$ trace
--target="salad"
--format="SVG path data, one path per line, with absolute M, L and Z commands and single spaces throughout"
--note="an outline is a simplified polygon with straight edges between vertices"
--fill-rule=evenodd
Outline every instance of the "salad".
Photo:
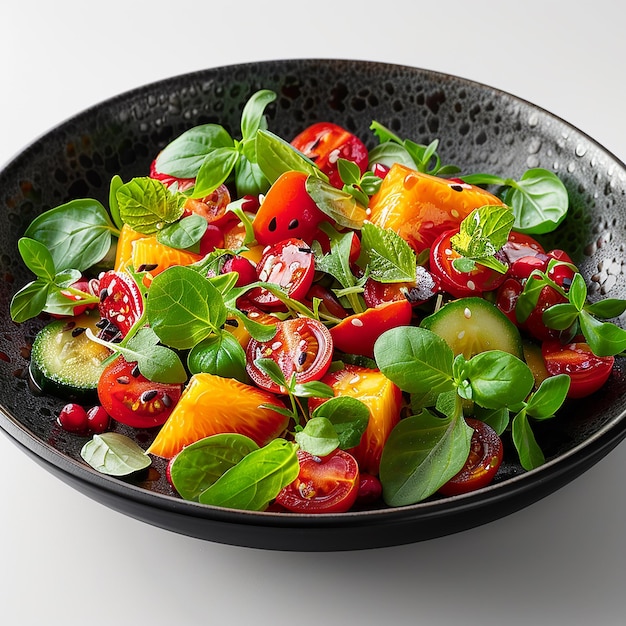
M 163 148 L 144 177 L 111 179 L 108 207 L 91 198 L 76 199 L 40 214 L 18 242 L 21 258 L 35 277 L 11 299 L 11 316 L 16 323 L 39 317 L 44 323 L 32 346 L 30 375 L 42 392 L 56 395 L 66 402 L 57 419 L 63 428 L 87 439 L 80 454 L 87 464 L 108 475 L 132 477 L 151 465 L 156 456 L 167 460 L 167 480 L 181 498 L 215 506 L 261 511 L 338 513 L 369 506 L 400 506 L 481 489 L 495 479 L 507 449 L 527 471 L 546 462 L 532 430 L 536 423 L 556 416 L 563 404 L 599 391 L 611 375 L 615 360 L 626 348 L 626 331 L 611 321 L 626 311 L 626 301 L 612 298 L 591 302 L 583 276 L 565 250 L 544 248 L 540 240 L 566 220 L 569 201 L 566 188 L 553 172 L 534 167 L 517 179 L 467 172 L 441 161 L 436 140 L 426 146 L 398 136 L 378 121 L 371 122 L 372 137 L 362 138 L 330 121 L 315 122 L 295 137 L 282 138 L 269 130 L 266 112 L 277 94 L 264 89 L 251 96 L 242 112 L 239 140 L 218 123 L 192 127 Z M 119 424 L 150 433 L 145 449 L 120 431 Z

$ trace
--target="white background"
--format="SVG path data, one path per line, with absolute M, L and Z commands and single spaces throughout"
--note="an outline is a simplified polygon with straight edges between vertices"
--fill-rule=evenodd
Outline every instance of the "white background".
M 408 546 L 350 553 L 278 553 L 212 544 L 163 531 L 109 510 L 56 480 L 18 450 L 5 436 L 0 436 L 0 621 L 5 625 L 56 624 L 301 624 L 455 624 L 507 625 L 528 624 L 624 624 L 626 557 L 626 448 L 623 444 L 583 476 L 555 494 L 505 519 L 457 535 Z M 26 144 L 82 109 L 129 89 L 176 74 L 232 63 L 298 57 L 348 58 L 399 63 L 454 74 L 506 90 L 546 108 L 591 135 L 622 160 L 626 160 L 626 88 L 623 68 L 626 54 L 622 8 L 614 1 L 577 2 L 433 1 L 280 1 L 163 2 L 35 2 L 23 0 L 0 7 L 0 163 L 5 163 Z

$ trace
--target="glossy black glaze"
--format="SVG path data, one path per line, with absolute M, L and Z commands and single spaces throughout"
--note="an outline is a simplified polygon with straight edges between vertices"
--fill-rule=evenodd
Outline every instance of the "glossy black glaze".
M 368 127 L 373 118 L 400 135 L 425 144 L 439 137 L 442 160 L 462 166 L 463 173 L 488 172 L 505 176 L 520 176 L 527 168 L 541 166 L 556 172 L 564 180 L 571 197 L 570 218 L 546 244 L 568 248 L 590 283 L 590 296 L 625 297 L 626 283 L 622 269 L 626 236 L 626 170 L 622 163 L 586 135 L 554 116 L 507 93 L 455 77 L 409 67 L 354 61 L 304 59 L 245 64 L 208 70 L 155 83 L 115 97 L 72 118 L 33 143 L 0 172 L 0 208 L 5 226 L 0 233 L 2 280 L 0 291 L 0 306 L 4 312 L 0 337 L 0 425 L 6 434 L 38 462 L 78 490 L 112 508 L 165 529 L 213 541 L 260 548 L 314 551 L 370 548 L 416 542 L 467 529 L 507 515 L 551 493 L 593 465 L 626 436 L 624 366 L 620 361 L 604 390 L 593 397 L 569 406 L 561 417 L 538 428 L 538 436 L 549 461 L 540 469 L 526 473 L 509 460 L 501 469 L 493 486 L 465 497 L 435 499 L 409 507 L 326 516 L 281 515 L 224 510 L 179 500 L 164 478 L 165 463 L 156 459 L 153 468 L 132 482 L 99 475 L 83 463 L 78 452 L 86 439 L 63 432 L 54 419 L 63 402 L 30 393 L 26 375 L 29 350 L 42 319 L 17 326 L 7 316 L 11 296 L 31 278 L 18 256 L 15 243 L 38 213 L 77 197 L 94 197 L 107 204 L 109 177 L 118 173 L 125 179 L 146 174 L 153 156 L 174 136 L 199 123 L 218 122 L 238 137 L 241 108 L 250 95 L 261 87 L 275 90 L 279 98 L 269 109 L 269 129 L 288 139 L 313 121 L 332 120 L 359 134 L 370 147 L 376 143 Z M 156 433 L 118 428 L 146 447 Z

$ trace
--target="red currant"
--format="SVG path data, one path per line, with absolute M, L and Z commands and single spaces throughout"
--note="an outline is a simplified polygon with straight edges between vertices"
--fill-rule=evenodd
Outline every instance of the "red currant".
M 110 423 L 110 417 L 102 405 L 96 405 L 87 411 L 87 423 L 90 431 L 96 433 L 102 433 L 108 430 Z
M 58 417 L 58 422 L 65 431 L 72 432 L 86 432 L 89 428 L 87 414 L 85 410 L 81 405 L 74 403 L 69 403 L 62 408 Z

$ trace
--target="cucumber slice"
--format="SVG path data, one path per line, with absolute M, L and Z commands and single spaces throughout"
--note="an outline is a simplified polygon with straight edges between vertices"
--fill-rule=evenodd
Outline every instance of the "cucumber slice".
M 485 299 L 477 297 L 469 297 L 452 301 L 446 304 L 437 312 L 423 319 L 420 326 L 430 330 L 444 339 L 456 355 L 461 354 L 467 359 L 481 352 L 489 350 L 501 350 L 512 354 L 520 359 L 524 359 L 523 346 L 520 334 L 516 326 L 496 307 Z
M 111 354 L 108 348 L 90 340 L 83 329 L 91 328 L 95 335 L 98 331 L 96 324 L 99 319 L 99 315 L 86 313 L 75 318 L 60 319 L 50 323 L 40 330 L 34 341 L 31 354 L 30 371 L 32 380 L 43 392 L 53 394 L 65 399 L 77 401 L 88 401 L 95 398 L 99 379 L 104 367 L 103 363 Z

